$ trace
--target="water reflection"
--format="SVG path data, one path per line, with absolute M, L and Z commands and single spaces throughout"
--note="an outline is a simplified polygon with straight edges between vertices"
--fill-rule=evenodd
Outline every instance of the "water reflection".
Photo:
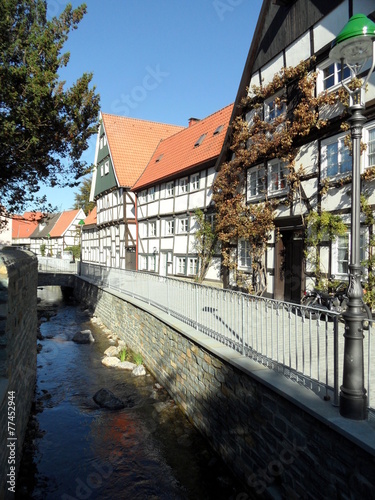
M 236 498 L 242 489 L 229 472 L 179 410 L 166 392 L 155 384 L 155 380 L 150 376 L 135 378 L 128 372 L 102 366 L 103 351 L 110 345 L 107 337 L 75 303 L 64 301 L 59 288 L 51 287 L 39 291 L 39 307 L 44 317 L 40 329 L 41 335 L 34 414 L 31 421 L 17 488 L 17 498 L 50 499 L 100 499 L 125 498 L 148 499 L 205 499 Z M 92 398 L 95 393 L 105 386 L 126 404 L 126 408 L 119 411 L 109 411 L 98 407 Z M 96 342 L 88 345 L 75 344 L 71 339 L 77 331 L 90 328 Z

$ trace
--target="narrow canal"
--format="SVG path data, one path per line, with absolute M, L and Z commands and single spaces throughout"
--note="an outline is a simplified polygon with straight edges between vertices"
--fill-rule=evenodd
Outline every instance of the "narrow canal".
M 128 371 L 105 367 L 101 362 L 105 350 L 111 345 L 107 333 L 89 318 L 88 313 L 70 300 L 64 300 L 59 287 L 48 287 L 39 291 L 39 313 L 43 318 L 40 331 L 36 392 L 18 479 L 16 498 L 49 499 L 195 499 L 239 499 L 248 498 L 243 488 L 199 434 L 191 425 L 167 393 L 150 374 L 136 378 Z M 93 400 L 94 393 L 106 387 L 125 403 L 125 409 L 113 411 L 99 407 Z M 91 329 L 95 343 L 84 345 L 74 343 L 72 339 L 76 331 Z

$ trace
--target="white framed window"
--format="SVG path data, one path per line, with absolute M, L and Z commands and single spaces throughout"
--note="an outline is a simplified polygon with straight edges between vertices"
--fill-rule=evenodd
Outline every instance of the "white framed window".
M 271 122 L 281 115 L 286 112 L 286 104 L 283 98 L 282 91 L 273 96 L 269 99 L 265 100 L 264 105 L 264 113 L 265 121 Z
M 209 214 L 205 216 L 205 218 L 206 222 L 210 224 L 211 229 L 214 231 L 215 227 L 215 214 Z
M 286 177 L 287 175 L 287 170 L 286 163 L 278 159 L 273 161 L 269 162 L 268 167 L 268 190 L 271 195 L 276 193 L 285 191 L 287 187 Z
M 174 220 L 167 220 L 166 223 L 166 230 L 165 234 L 168 236 L 173 235 L 174 233 Z
M 141 255 L 140 258 L 140 270 L 147 270 L 147 257 L 143 255 Z
M 184 257 L 177 257 L 177 273 L 180 274 L 185 274 L 186 272 L 186 258 Z
M 258 166 L 247 170 L 247 200 L 257 197 L 263 196 L 266 190 L 265 175 L 265 168 Z
M 199 189 L 200 181 L 200 175 L 198 174 L 193 174 L 191 177 L 191 189 L 192 191 L 197 190 Z
M 109 172 L 109 161 L 106 161 L 104 165 L 104 172 L 106 176 Z
M 100 149 L 102 149 L 104 144 L 104 137 L 103 135 L 100 139 Z
M 166 197 L 173 197 L 174 195 L 174 181 L 172 181 L 167 183 L 166 184 L 165 193 Z
M 351 73 L 349 68 L 344 64 L 343 78 L 341 74 L 341 63 L 332 63 L 331 61 L 327 61 L 318 68 L 317 83 L 317 89 L 318 93 L 329 90 L 332 90 L 339 85 L 342 81 L 344 79 L 345 80 L 349 78 Z
M 140 222 L 139 225 L 139 233 L 141 237 L 147 237 L 147 223 L 143 222 Z
M 366 167 L 371 167 L 375 166 L 375 125 L 371 128 L 367 129 L 364 133 L 364 137 L 367 143 L 367 148 L 365 152 L 366 158 Z
M 148 190 L 148 201 L 150 202 L 155 200 L 155 189 L 154 187 L 150 187 Z
M 187 218 L 183 218 L 179 220 L 179 233 L 187 233 L 189 229 L 189 219 Z
M 338 236 L 333 244 L 332 253 L 332 273 L 336 276 L 343 278 L 347 278 L 349 269 L 350 255 L 351 235 L 349 231 L 344 235 Z M 368 243 L 367 238 L 367 233 L 365 228 L 361 228 L 360 233 L 360 255 L 359 255 L 361 264 L 366 258 L 366 251 Z
M 106 146 L 107 144 L 107 140 L 106 135 L 104 135 L 103 140 L 103 146 Z
M 188 192 L 188 177 L 184 177 L 179 180 L 179 194 L 184 194 Z
M 188 262 L 188 274 L 191 275 L 197 275 L 198 269 L 198 258 L 196 257 L 189 257 Z
M 100 172 L 102 178 L 104 175 L 104 164 L 101 164 L 100 167 Z
M 156 270 L 156 256 L 154 255 L 149 255 L 148 258 L 148 271 L 155 272 Z
M 323 142 L 321 146 L 323 173 L 325 177 L 334 177 L 351 172 L 352 168 L 352 157 L 349 152 L 348 148 L 344 145 L 345 135 L 336 136 Z
M 142 191 L 141 191 L 138 198 L 140 203 L 142 204 L 146 203 L 147 199 L 147 192 L 148 191 L 144 190 Z
M 149 221 L 148 228 L 148 236 L 151 237 L 155 237 L 156 235 L 156 222 L 154 221 L 150 222 Z
M 251 269 L 252 261 L 250 251 L 251 250 L 250 243 L 248 240 L 240 239 L 238 242 L 238 268 L 250 271 Z

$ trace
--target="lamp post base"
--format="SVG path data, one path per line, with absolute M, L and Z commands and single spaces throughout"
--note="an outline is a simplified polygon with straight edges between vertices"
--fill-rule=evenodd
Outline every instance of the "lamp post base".
M 358 397 L 358 395 L 351 395 L 343 392 L 341 387 L 340 398 L 340 415 L 346 418 L 357 420 L 367 420 L 367 398 L 366 393 Z

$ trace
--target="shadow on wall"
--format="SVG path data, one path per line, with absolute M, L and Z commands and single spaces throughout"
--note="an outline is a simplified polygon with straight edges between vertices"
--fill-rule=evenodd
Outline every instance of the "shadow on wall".
M 214 448 L 244 485 L 243 492 L 236 496 L 236 500 L 251 498 L 267 498 L 270 494 L 282 497 L 304 497 L 307 487 L 313 498 L 321 498 L 322 477 L 329 473 L 330 478 L 325 481 L 328 498 L 340 496 L 342 486 L 354 495 L 353 484 L 364 483 L 349 466 L 353 452 L 353 443 L 335 435 L 333 431 L 280 395 L 193 341 L 186 332 L 188 327 L 182 324 L 179 331 L 157 317 L 159 313 L 149 314 L 146 303 L 137 308 L 137 302 L 126 302 L 114 294 L 108 293 L 78 279 L 76 293 L 79 299 L 91 309 L 112 332 L 117 334 L 133 350 L 141 354 L 148 369 L 165 388 L 194 425 L 208 440 Z M 375 465 L 374 458 L 358 447 L 354 452 L 366 463 Z M 375 488 L 375 481 L 370 472 L 365 477 L 369 489 L 364 495 Z M 336 453 L 332 443 L 333 439 L 341 444 Z M 270 372 L 274 381 L 281 376 L 275 372 Z M 296 384 L 296 399 L 301 388 Z M 177 325 L 176 320 L 171 319 L 171 323 Z

